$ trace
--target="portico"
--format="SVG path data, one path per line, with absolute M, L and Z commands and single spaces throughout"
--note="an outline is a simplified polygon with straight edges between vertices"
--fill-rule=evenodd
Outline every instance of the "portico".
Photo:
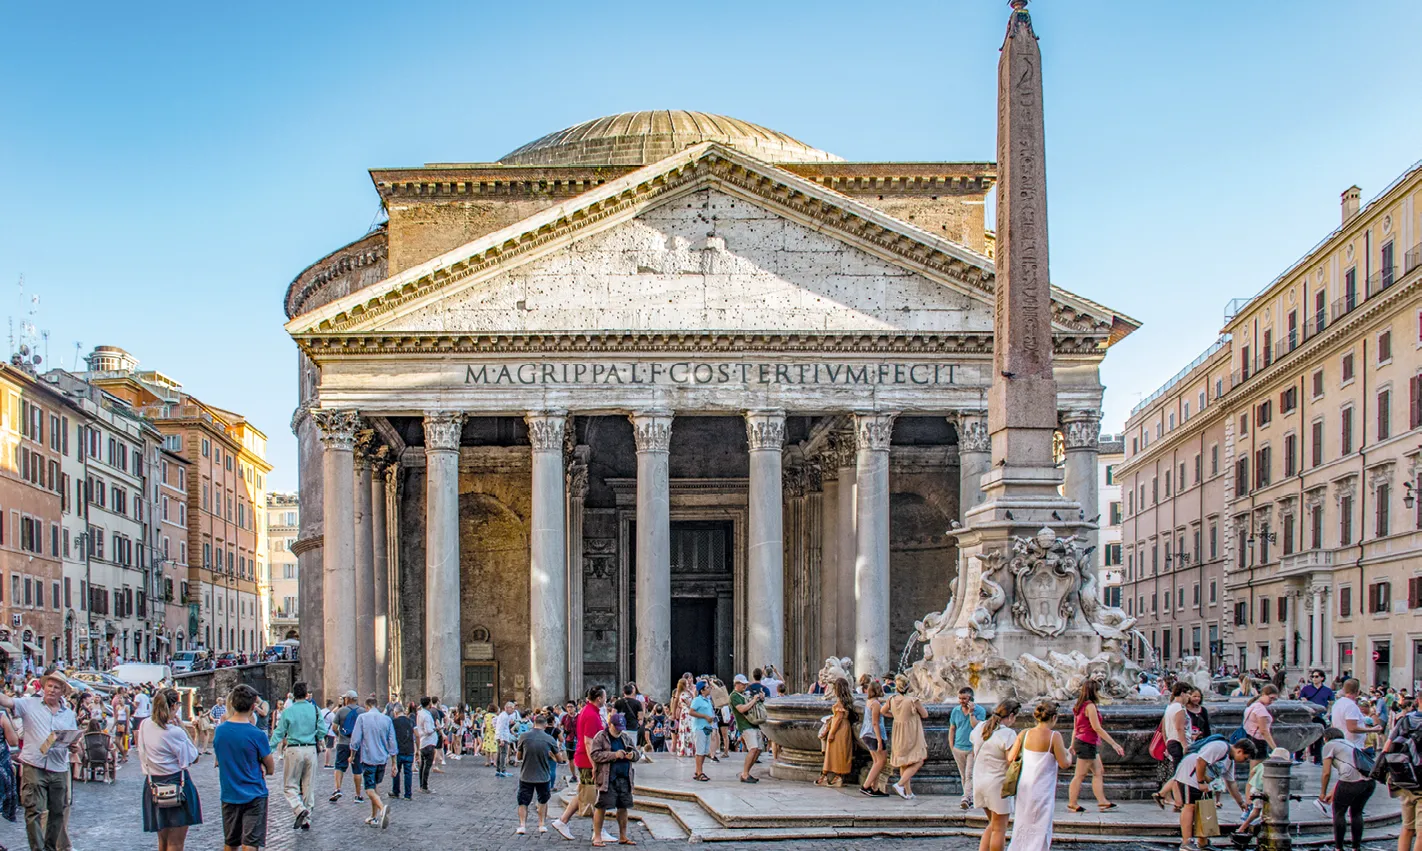
M 802 689 L 827 655 L 853 656 L 858 671 L 890 672 L 917 617 L 938 606 L 958 567 L 949 527 L 980 499 L 978 480 L 988 469 L 984 403 L 992 375 L 992 262 L 981 253 L 905 223 L 851 195 L 856 184 L 831 166 L 771 165 L 729 143 L 710 140 L 584 189 L 558 205 L 397 270 L 390 241 L 425 239 L 431 232 L 397 232 L 412 200 L 487 191 L 477 180 L 378 183 L 391 210 L 390 233 L 331 260 L 332 277 L 293 284 L 288 329 L 303 351 L 303 408 L 295 420 L 305 463 L 320 463 L 324 516 L 318 535 L 323 554 L 326 694 L 373 676 L 333 651 L 351 641 L 361 659 L 389 640 L 391 686 L 403 692 L 552 703 L 587 684 L 637 680 L 649 695 L 669 697 L 678 660 L 724 676 L 771 663 Z M 1100 419 L 1099 363 L 1108 344 L 1135 326 L 1101 306 L 1056 290 L 1052 305 L 1059 411 L 1076 434 Z M 1067 489 L 1078 500 L 1096 486 L 1093 450 L 1084 440 L 1068 442 Z M 376 478 L 352 454 L 381 452 L 394 483 L 375 523 Z M 386 594 L 351 593 L 348 585 L 376 572 L 366 551 L 388 551 Z M 485 179 L 509 177 L 508 164 L 486 167 Z

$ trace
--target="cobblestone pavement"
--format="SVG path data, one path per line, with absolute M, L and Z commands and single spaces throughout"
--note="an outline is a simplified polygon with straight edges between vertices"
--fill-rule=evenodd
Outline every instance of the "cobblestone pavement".
M 349 776 L 345 781 L 346 796 L 336 805 L 325 801 L 334 786 L 331 771 L 320 771 L 317 780 L 318 802 L 310 832 L 292 831 L 290 811 L 277 790 L 282 764 L 270 780 L 269 848 L 329 851 L 370 848 L 385 851 L 455 849 L 502 851 L 545 848 L 551 851 L 590 847 L 591 824 L 587 819 L 574 820 L 575 842 L 567 842 L 555 834 L 516 836 L 516 779 L 498 779 L 476 757 L 446 764 L 443 774 L 431 775 L 432 794 L 392 803 L 390 826 L 385 832 L 365 826 L 361 821 L 369 815 L 368 804 L 355 804 Z M 116 783 L 76 783 L 71 818 L 71 837 L 75 851 L 123 851 L 156 848 L 156 836 L 142 833 L 140 806 L 141 775 L 135 760 L 120 771 Z M 815 851 L 865 849 L 884 851 L 976 851 L 976 838 L 877 839 L 833 841 L 820 840 L 716 843 L 717 847 L 766 851 Z M 221 848 L 220 804 L 217 776 L 210 755 L 205 755 L 191 771 L 202 801 L 204 824 L 190 830 L 186 848 L 204 851 Z M 640 825 L 630 829 L 640 847 L 655 849 L 686 848 L 686 839 L 652 839 Z M 23 826 L 0 821 L 0 843 L 15 851 L 25 847 Z M 1128 851 L 1129 845 L 1112 845 L 1113 851 Z M 1159 851 L 1161 845 L 1141 845 Z M 389 780 L 381 788 L 389 792 Z

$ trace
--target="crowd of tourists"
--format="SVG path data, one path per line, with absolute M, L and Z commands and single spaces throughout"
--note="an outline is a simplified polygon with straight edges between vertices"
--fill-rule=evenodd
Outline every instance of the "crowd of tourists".
M 269 782 L 278 789 L 291 813 L 290 830 L 309 831 L 321 796 L 325 818 L 358 818 L 375 830 L 391 825 L 390 801 L 437 793 L 438 776 L 453 761 L 481 758 L 496 779 L 508 778 L 520 834 L 553 832 L 576 839 L 578 818 L 589 818 L 592 845 L 637 844 L 627 831 L 638 762 L 686 759 L 692 781 L 711 784 L 706 762 L 736 761 L 737 772 L 718 781 L 758 784 L 757 763 L 771 746 L 760 731 L 768 719 L 766 701 L 786 691 L 772 667 L 734 676 L 729 687 L 715 676 L 684 674 L 663 703 L 629 682 L 611 696 L 602 685 L 561 706 L 445 705 L 434 695 L 407 702 L 349 691 L 320 707 L 302 682 L 272 704 L 244 684 L 206 706 L 184 702 L 177 690 L 154 685 L 75 695 L 67 678 L 53 671 L 0 691 L 0 817 L 14 821 L 23 809 L 29 847 L 38 851 L 65 850 L 72 782 L 94 779 L 110 782 L 135 754 L 142 773 L 142 822 L 163 851 L 182 851 L 189 828 L 205 818 L 189 769 L 207 754 L 215 755 L 225 849 L 257 849 L 267 844 Z M 1364 831 L 1363 810 L 1381 780 L 1403 805 L 1399 851 L 1422 851 L 1422 707 L 1404 691 L 1376 689 L 1365 695 L 1356 678 L 1329 683 L 1322 671 L 1314 671 L 1287 696 L 1312 704 L 1321 735 L 1305 752 L 1289 753 L 1274 738 L 1274 703 L 1283 696 L 1276 682 L 1242 676 L 1235 694 L 1248 700 L 1239 729 L 1217 729 L 1201 690 L 1189 682 L 1164 680 L 1163 711 L 1151 748 L 1163 771 L 1153 802 L 1178 817 L 1181 851 L 1195 851 L 1223 832 L 1245 846 L 1262 825 L 1265 759 L 1313 760 L 1323 775 L 1312 804 L 1333 821 L 1335 849 L 1360 851 Z M 1085 790 L 1101 813 L 1119 807 L 1107 797 L 1102 753 L 1125 754 L 1111 733 L 1096 681 L 1087 679 L 1070 707 L 1046 700 L 1029 707 L 1007 699 L 988 710 L 964 687 L 948 717 L 947 741 L 962 781 L 961 809 L 982 809 L 987 821 L 979 851 L 1044 851 L 1051 846 L 1059 773 L 1070 771 L 1066 808 L 1080 814 Z M 914 778 L 929 756 L 924 724 L 929 712 L 907 676 L 857 679 L 827 676 L 811 689 L 828 700 L 820 731 L 824 758 L 818 785 L 838 787 L 859 776 L 859 794 L 914 800 Z M 1229 825 L 1220 805 L 1226 794 L 1239 808 L 1238 822 Z M 561 810 L 548 811 L 555 794 L 564 785 L 574 788 Z M 342 815 L 348 776 L 358 815 Z M 855 764 L 856 743 L 871 756 L 862 773 Z M 1142 696 L 1159 687 L 1143 679 Z

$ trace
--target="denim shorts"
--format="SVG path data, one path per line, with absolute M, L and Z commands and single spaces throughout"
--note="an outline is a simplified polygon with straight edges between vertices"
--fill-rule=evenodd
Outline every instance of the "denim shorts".
M 694 731 L 694 737 L 695 755 L 702 756 L 709 755 L 711 747 L 711 738 L 713 731 L 712 729 L 698 729 Z

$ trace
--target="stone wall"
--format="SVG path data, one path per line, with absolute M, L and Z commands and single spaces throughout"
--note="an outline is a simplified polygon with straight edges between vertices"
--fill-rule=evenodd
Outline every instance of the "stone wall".
M 298 662 L 274 662 L 216 669 L 175 675 L 174 680 L 178 687 L 196 689 L 194 703 L 210 709 L 214 704 L 217 696 L 225 697 L 238 685 L 245 684 L 254 688 L 261 697 L 271 703 L 286 697 L 293 685 L 303 677 L 302 664 Z

